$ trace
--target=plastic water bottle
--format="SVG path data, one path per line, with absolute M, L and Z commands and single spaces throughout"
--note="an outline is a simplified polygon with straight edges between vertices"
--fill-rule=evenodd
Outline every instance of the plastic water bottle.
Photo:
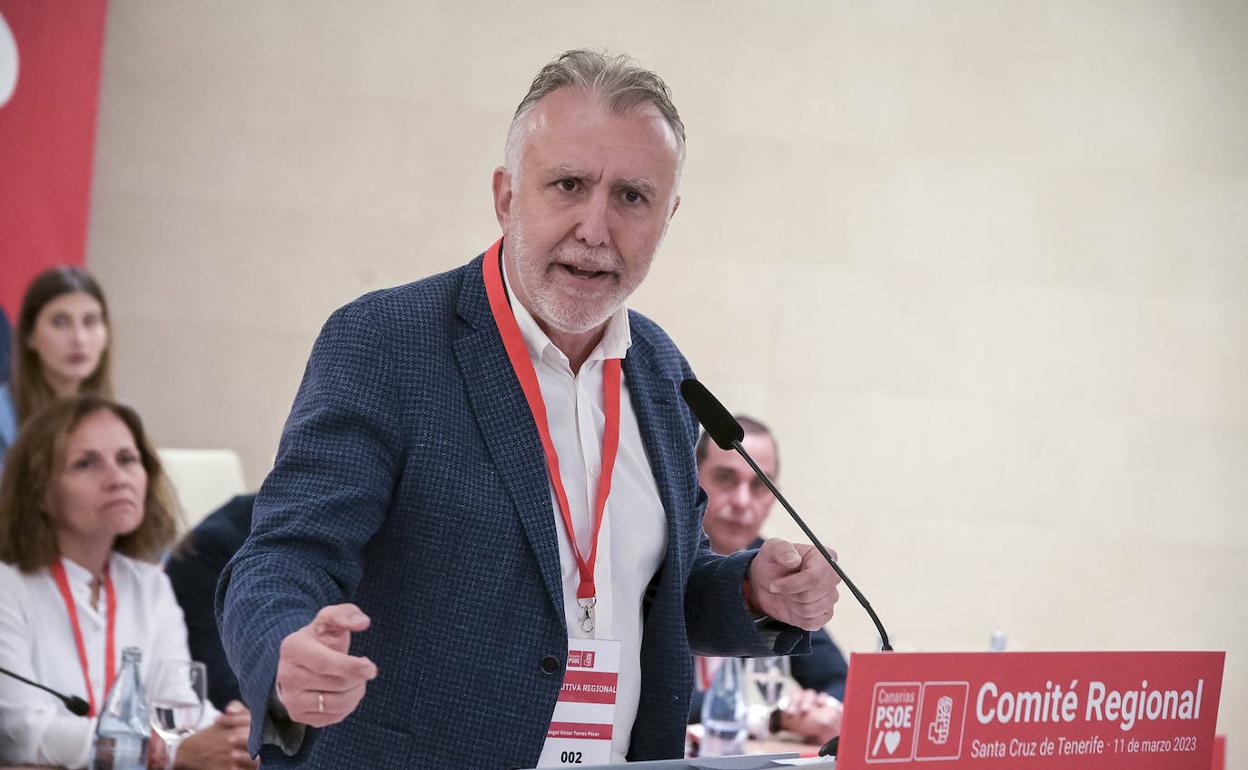
M 112 687 L 108 692 L 101 708 L 89 767 L 93 770 L 146 770 L 149 727 L 146 697 L 140 679 L 141 650 L 135 646 L 123 649 L 121 668 Z
M 743 669 L 741 661 L 735 658 L 727 658 L 722 660 L 710 687 L 704 695 L 701 718 L 704 733 L 699 756 L 727 756 L 744 754 L 747 735 L 747 714 L 743 689 Z

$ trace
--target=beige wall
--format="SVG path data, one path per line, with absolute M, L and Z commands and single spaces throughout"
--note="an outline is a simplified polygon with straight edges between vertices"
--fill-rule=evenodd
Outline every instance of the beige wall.
M 114 302 L 120 386 L 166 445 L 236 447 L 254 485 L 263 477 L 317 328 L 333 308 L 366 291 L 458 266 L 497 237 L 487 189 L 511 111 L 537 67 L 560 49 L 585 44 L 627 50 L 668 78 L 690 130 L 683 204 L 659 261 L 634 303 L 672 331 L 701 375 L 728 404 L 771 420 L 783 441 L 786 489 L 869 594 L 903 649 L 982 649 L 997 628 L 1019 649 L 1229 649 L 1221 729 L 1232 734 L 1232 757 L 1248 739 L 1248 100 L 1248 5 L 1236 2 L 973 2 L 640 2 L 607 7 L 571 2 L 344 2 L 175 3 L 114 0 L 109 10 L 89 257 Z M 845 600 L 832 631 L 850 649 L 867 650 L 875 639 L 862 611 Z M 793 538 L 797 529 L 776 516 L 771 531 Z

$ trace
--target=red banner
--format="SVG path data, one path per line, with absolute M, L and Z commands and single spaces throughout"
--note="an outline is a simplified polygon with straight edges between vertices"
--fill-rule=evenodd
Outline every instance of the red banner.
M 100 72 L 100 60 L 106 9 L 106 0 L 0 0 L 0 303 L 13 319 L 27 283 L 37 272 L 56 264 L 82 264 L 84 259 Z
M 1140 652 L 1092 653 L 893 653 L 853 654 L 850 665 L 837 767 L 842 770 L 913 765 L 933 770 L 944 768 L 1024 768 L 1031 770 L 1094 768 L 1131 768 L 1135 770 L 1208 770 L 1211 764 L 1225 653 Z

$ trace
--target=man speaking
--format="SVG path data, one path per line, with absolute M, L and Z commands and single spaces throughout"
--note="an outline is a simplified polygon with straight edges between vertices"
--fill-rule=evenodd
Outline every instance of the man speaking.
M 216 597 L 224 646 L 254 720 L 250 746 L 268 768 L 492 768 L 589 764 L 680 756 L 692 682 L 689 652 L 715 656 L 784 654 L 808 650 L 809 633 L 830 620 L 837 597 L 835 573 L 812 547 L 772 539 L 761 549 L 725 557 L 712 553 L 699 523 L 706 497 L 698 486 L 693 449 L 699 430 L 677 393 L 691 368 L 661 328 L 623 304 L 645 277 L 676 208 L 686 137 L 663 80 L 622 58 L 577 49 L 544 66 L 518 107 L 506 140 L 505 164 L 493 174 L 493 198 L 503 237 L 471 262 L 447 273 L 362 297 L 331 315 L 313 349 L 272 470 L 256 501 L 251 536 L 223 573 Z

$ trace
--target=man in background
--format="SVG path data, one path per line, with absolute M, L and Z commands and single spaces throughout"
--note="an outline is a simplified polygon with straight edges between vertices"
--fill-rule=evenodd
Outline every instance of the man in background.
M 713 551 L 720 554 L 730 554 L 762 545 L 761 529 L 776 499 L 738 453 L 719 449 L 704 431 L 696 448 L 700 484 L 709 496 L 703 523 Z M 812 632 L 810 654 L 790 657 L 792 677 L 803 688 L 791 697 L 787 708 L 779 714 L 778 721 L 781 728 L 821 743 L 838 734 L 848 667 L 846 661 L 826 630 Z M 746 434 L 741 444 L 769 477 L 779 482 L 779 449 L 771 430 L 762 422 L 744 415 L 736 415 Z M 699 690 L 691 701 L 690 723 L 699 721 L 702 698 Z M 705 689 L 706 683 L 698 681 L 698 689 Z

